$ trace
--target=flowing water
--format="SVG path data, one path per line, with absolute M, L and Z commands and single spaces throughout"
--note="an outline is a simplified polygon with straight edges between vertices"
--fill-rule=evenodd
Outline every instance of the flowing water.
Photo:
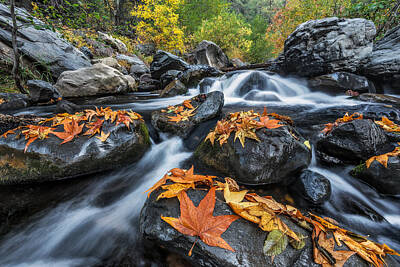
M 117 258 L 121 247 L 129 247 L 135 259 L 135 266 L 143 265 L 142 242 L 139 233 L 139 213 L 146 199 L 144 192 L 170 169 L 182 166 L 192 155 L 192 151 L 186 147 L 184 141 L 177 137 L 161 136 L 141 160 L 137 163 L 115 171 L 99 175 L 89 185 L 82 188 L 80 192 L 65 200 L 61 198 L 55 207 L 46 207 L 29 221 L 15 227 L 11 232 L 0 238 L 0 266 L 95 266 L 112 257 Z M 348 100 L 344 97 L 335 97 L 309 90 L 303 81 L 293 78 L 283 78 L 275 74 L 270 74 L 258 71 L 245 71 L 235 73 L 216 79 L 206 79 L 201 82 L 199 87 L 191 89 L 188 95 L 162 99 L 149 99 L 129 104 L 113 105 L 114 108 L 132 109 L 144 113 L 178 103 L 197 94 L 218 90 L 223 91 L 225 96 L 225 110 L 231 108 L 235 109 L 266 106 L 288 111 L 292 111 L 292 115 L 298 113 L 325 109 L 329 107 L 358 106 L 359 102 Z M 329 179 L 332 185 L 332 197 L 318 212 L 334 218 L 353 230 L 362 234 L 370 234 L 374 240 L 385 243 L 400 251 L 400 196 L 383 196 L 367 185 L 349 176 L 350 167 L 343 169 L 326 168 L 319 166 L 314 157 L 310 169 L 322 174 Z M 35 113 L 39 115 L 48 115 L 53 108 L 36 108 L 23 111 L 17 114 Z M 111 200 L 101 201 L 111 191 L 119 187 L 123 188 Z

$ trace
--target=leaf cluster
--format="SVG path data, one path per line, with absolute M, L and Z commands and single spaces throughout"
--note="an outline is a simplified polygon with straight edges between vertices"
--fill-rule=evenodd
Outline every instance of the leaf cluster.
M 326 135 L 330 133 L 333 129 L 333 128 L 338 126 L 344 123 L 350 122 L 354 120 L 356 120 L 363 119 L 363 115 L 357 112 L 350 115 L 347 113 L 341 118 L 337 119 L 334 123 L 329 123 L 325 124 L 325 127 L 321 132 Z
M 168 106 L 167 110 L 161 110 L 161 112 L 169 114 L 175 114 L 175 116 L 168 116 L 169 120 L 169 121 L 178 123 L 182 121 L 188 121 L 190 117 L 194 116 L 196 113 L 193 112 L 197 109 L 191 105 L 191 100 L 186 100 L 180 105 L 172 106 Z

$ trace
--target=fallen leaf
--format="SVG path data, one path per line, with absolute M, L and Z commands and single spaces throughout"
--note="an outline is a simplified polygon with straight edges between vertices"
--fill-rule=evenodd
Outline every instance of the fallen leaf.
M 92 136 L 96 134 L 96 133 L 100 133 L 100 131 L 102 127 L 104 120 L 97 119 L 97 121 L 95 122 L 86 124 L 86 126 L 88 129 L 84 134 L 84 135 L 88 135 Z
M 75 138 L 75 136 L 79 135 L 82 131 L 84 124 L 80 125 L 79 125 L 77 121 L 75 121 L 72 117 L 72 121 L 71 122 L 67 122 L 64 124 L 64 132 L 51 132 L 59 138 L 64 140 L 63 141 L 61 144 L 63 144 L 69 142 Z
M 167 190 L 158 196 L 156 200 L 158 200 L 164 198 L 172 198 L 178 196 L 178 195 L 181 191 L 185 191 L 190 188 L 193 188 L 194 190 L 194 184 L 188 184 L 174 183 L 172 184 L 161 186 L 162 189 Z
M 101 132 L 100 138 L 99 136 L 97 136 L 95 137 L 101 141 L 101 142 L 105 142 L 108 138 L 110 136 L 111 132 L 110 132 L 106 134 L 102 131 Z
M 182 101 L 184 102 L 182 103 L 184 107 L 188 108 L 189 109 L 194 109 L 194 108 L 191 103 L 191 100 L 184 100 L 186 101 Z
M 263 247 L 263 251 L 266 256 L 276 256 L 282 253 L 286 248 L 288 244 L 288 238 L 284 233 L 279 230 L 272 230 L 268 235 Z
M 307 141 L 304 141 L 304 145 L 306 145 L 309 150 L 311 150 L 311 146 L 309 140 L 305 140 Z

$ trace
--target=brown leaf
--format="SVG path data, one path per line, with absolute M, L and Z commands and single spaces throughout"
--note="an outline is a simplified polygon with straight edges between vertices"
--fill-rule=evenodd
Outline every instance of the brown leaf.
M 213 216 L 213 213 L 215 205 L 215 187 L 212 187 L 207 194 L 201 201 L 197 208 L 196 208 L 191 200 L 183 190 L 179 195 L 179 197 L 181 214 L 179 218 L 165 217 L 161 216 L 161 218 L 182 234 L 192 236 L 198 236 L 205 243 L 210 246 L 217 246 L 231 251 L 235 251 L 233 249 L 221 236 L 233 222 L 239 218 L 238 216 L 234 215 Z M 191 250 L 188 255 L 191 256 Z
M 101 142 L 105 142 L 108 138 L 109 137 L 111 132 L 110 132 L 106 134 L 102 131 L 100 137 L 98 136 L 95 137 L 101 141 Z
M 64 140 L 63 141 L 61 144 L 63 144 L 69 142 L 75 138 L 75 136 L 79 135 L 82 131 L 84 124 L 80 125 L 79 125 L 77 121 L 73 120 L 75 119 L 73 117 L 71 122 L 66 122 L 64 125 L 64 132 L 51 132 L 59 138 Z

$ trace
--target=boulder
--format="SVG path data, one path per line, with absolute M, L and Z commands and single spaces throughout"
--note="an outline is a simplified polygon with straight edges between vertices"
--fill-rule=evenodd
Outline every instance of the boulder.
M 113 56 L 114 52 L 114 49 L 111 47 L 99 41 L 88 38 L 85 39 L 87 44 L 92 47 L 94 56 L 102 58 L 106 57 L 110 57 Z
M 351 90 L 360 94 L 363 93 L 376 93 L 375 85 L 365 77 L 358 75 L 346 72 L 335 72 L 335 73 L 323 75 L 308 80 L 308 86 L 313 89 L 316 90 L 333 95 L 343 95 L 347 90 Z
M 365 94 L 361 94 L 358 99 L 365 102 L 378 103 L 382 103 L 388 105 L 397 106 L 395 107 L 400 107 L 400 98 L 398 97 L 387 95 L 382 94 L 364 93 Z
M 134 55 L 129 56 L 120 54 L 115 58 L 119 61 L 123 61 L 130 65 L 130 74 L 132 74 L 138 77 L 146 73 L 149 73 L 150 71 L 146 64 L 141 60 L 138 56 Z
M 224 74 L 222 72 L 215 68 L 210 66 L 204 65 L 190 65 L 189 69 L 183 72 L 179 79 L 187 86 L 191 87 L 193 86 L 197 86 L 200 81 L 207 77 L 216 77 L 221 76 Z
M 92 52 L 88 47 L 84 46 L 83 46 L 78 49 L 89 59 L 93 59 L 94 57 Z
M 289 35 L 284 45 L 285 67 L 287 72 L 297 74 L 301 76 L 312 77 L 340 71 L 355 72 L 358 70 L 361 61 L 372 52 L 373 42 L 376 33 L 375 24 L 371 21 L 359 18 L 353 19 L 348 19 L 333 17 L 316 20 L 310 20 L 298 26 L 293 33 Z
M 51 101 L 52 100 L 56 100 L 61 97 L 60 93 L 58 91 L 53 85 L 48 82 L 40 80 L 28 80 L 26 85 L 28 86 L 29 94 L 32 102 L 37 103 L 46 103 Z
M 140 214 L 140 231 L 144 239 L 152 244 L 178 254 L 194 266 L 209 267 L 219 266 L 232 267 L 240 266 L 253 267 L 263 266 L 278 267 L 290 266 L 299 267 L 318 267 L 319 265 L 314 263 L 312 253 L 312 243 L 311 234 L 291 221 L 282 216 L 279 216 L 285 224 L 294 231 L 306 236 L 305 245 L 301 250 L 296 250 L 290 245 L 279 255 L 275 256 L 273 261 L 271 257 L 263 255 L 263 246 L 268 233 L 263 231 L 255 224 L 244 219 L 240 218 L 232 223 L 226 231 L 222 234 L 222 238 L 236 251 L 234 252 L 217 247 L 208 246 L 200 240 L 197 241 L 193 249 L 192 256 L 187 255 L 193 244 L 198 238 L 181 234 L 160 218 L 162 216 L 179 218 L 180 214 L 179 202 L 177 198 L 167 199 L 155 200 L 161 190 L 158 190 L 148 198 Z M 221 192 L 217 192 L 216 195 L 218 199 L 215 204 L 213 216 L 230 215 L 234 214 L 227 204 L 222 201 L 223 197 Z M 190 189 L 187 194 L 192 201 L 196 207 L 207 193 L 201 190 L 195 190 Z M 368 263 L 363 260 L 356 255 L 354 255 L 342 266 L 347 267 L 353 266 L 367 267 Z M 389 266 L 394 263 L 388 257 L 387 260 Z
M 186 94 L 188 92 L 188 88 L 181 82 L 178 80 L 174 80 L 168 85 L 164 88 L 160 95 L 162 97 L 173 97 L 173 96 Z
M 157 79 L 159 80 L 162 75 L 168 71 L 171 70 L 185 71 L 189 68 L 189 64 L 187 63 L 179 57 L 172 54 L 171 53 L 160 50 L 154 55 L 154 56 L 153 60 L 150 66 L 150 70 L 152 78 Z
M 140 92 L 149 92 L 158 90 L 161 88 L 161 84 L 159 80 L 153 79 L 149 73 L 147 73 L 140 76 L 138 90 Z
M 68 113 L 72 114 L 78 111 L 80 108 L 79 106 L 67 100 L 63 99 L 60 101 L 58 101 L 56 106 L 55 113 Z
M 304 170 L 301 174 L 299 178 L 295 180 L 295 182 L 289 187 L 293 190 L 301 194 L 306 200 L 315 205 L 319 205 L 328 200 L 329 200 L 331 193 L 331 186 L 330 182 L 327 178 L 320 174 L 309 170 Z
M 29 97 L 23 94 L 15 93 L 0 93 L 0 111 L 7 111 L 21 109 L 30 106 L 30 101 Z
M 93 65 L 94 64 L 96 64 L 100 63 L 108 66 L 118 70 L 119 71 L 123 74 L 126 75 L 128 74 L 128 72 L 125 67 L 121 66 L 117 60 L 113 57 L 105 57 L 107 58 L 103 58 L 92 60 Z
M 165 88 L 167 86 L 172 82 L 175 80 L 179 80 L 182 77 L 183 73 L 182 71 L 174 70 L 170 70 L 161 75 L 160 80 L 161 84 L 161 88 Z
M 171 133 L 179 136 L 185 138 L 201 123 L 214 118 L 221 114 L 221 111 L 224 104 L 224 96 L 222 92 L 216 91 L 210 93 L 206 95 L 199 95 L 191 99 L 191 103 L 194 108 L 196 108 L 194 116 L 188 118 L 188 120 L 179 122 L 179 123 L 169 121 L 168 117 L 172 115 L 171 114 L 159 111 L 154 111 L 151 116 L 151 122 L 155 129 L 161 132 Z
M 153 56 L 156 52 L 156 46 L 153 44 L 139 44 L 135 46 L 135 49 L 145 56 Z
M 361 161 L 364 161 L 368 159 L 372 156 L 377 155 L 379 152 L 388 141 L 384 131 L 371 120 L 364 119 L 362 120 L 356 120 L 341 124 L 333 129 L 331 132 L 326 135 L 320 134 L 316 146 L 317 150 L 329 156 L 336 158 L 345 163 L 352 163 L 357 164 Z
M 120 40 L 113 37 L 105 33 L 99 31 L 98 34 L 99 39 L 107 44 L 111 45 L 114 48 L 118 50 L 118 52 L 122 53 L 126 53 L 127 52 L 127 48 L 125 44 Z
M 132 77 L 128 75 L 124 75 L 116 69 L 100 63 L 87 68 L 83 68 L 75 71 L 67 71 L 62 74 L 55 85 L 63 97 L 73 97 L 92 96 L 112 94 L 125 93 L 134 90 L 136 83 Z
M 197 148 L 194 155 L 204 164 L 218 171 L 227 176 L 235 177 L 237 181 L 244 184 L 256 185 L 280 183 L 287 185 L 292 182 L 294 175 L 304 169 L 310 164 L 311 158 L 311 152 L 304 143 L 306 140 L 296 133 L 295 129 L 288 125 L 273 129 L 267 129 L 263 128 L 256 131 L 257 136 L 260 140 L 260 142 L 250 139 L 246 139 L 244 148 L 238 140 L 234 141 L 234 133 L 229 137 L 228 142 L 220 146 L 217 142 L 213 145 L 208 140 L 201 143 Z
M 353 176 L 364 181 L 373 187 L 379 192 L 383 194 L 387 194 L 398 195 L 400 191 L 400 157 L 399 156 L 395 157 L 389 157 L 388 160 L 387 168 L 377 161 L 376 160 L 372 162 L 369 168 L 367 168 L 365 163 L 359 165 L 353 169 L 350 173 Z
M 210 41 L 204 40 L 198 44 L 198 45 L 192 53 L 192 58 L 193 62 L 190 63 L 194 64 L 207 65 L 219 69 L 233 66 L 232 65 L 228 58 L 219 46 Z
M 391 30 L 386 33 L 384 37 L 375 44 L 372 52 L 365 61 L 361 68 L 361 72 L 368 77 L 379 83 L 385 83 L 390 85 L 393 89 L 397 89 L 397 93 L 400 88 L 400 25 Z
M 46 69 L 48 69 L 55 80 L 59 77 L 62 72 L 70 70 L 75 70 L 80 68 L 87 67 L 91 65 L 87 57 L 81 52 L 66 41 L 57 33 L 47 29 L 45 29 L 45 24 L 29 15 L 29 14 L 25 9 L 16 8 L 16 12 L 18 20 L 17 23 L 20 27 L 23 23 L 25 25 L 18 30 L 19 35 L 17 39 L 18 43 L 19 52 L 34 63 L 41 65 Z M 8 7 L 0 3 L 0 26 L 0 40 L 11 47 L 11 40 L 12 36 L 10 30 L 12 27 L 12 23 L 10 15 L 10 11 Z M 29 26 L 31 19 L 36 26 Z
M 131 124 L 129 130 L 123 123 L 116 126 L 106 121 L 103 125 L 102 130 L 110 135 L 104 143 L 95 137 L 90 138 L 87 136 L 80 135 L 71 141 L 61 145 L 62 140 L 51 134 L 48 139 L 40 140 L 35 140 L 28 148 L 26 153 L 24 153 L 24 148 L 27 141 L 23 138 L 15 139 L 15 135 L 11 134 L 4 138 L 0 138 L 0 175 L 0 184 L 15 184 L 50 181 L 76 177 L 93 173 L 96 173 L 117 168 L 135 162 L 140 159 L 150 146 L 150 141 L 148 132 L 145 122 L 135 121 Z M 62 131 L 62 124 L 55 131 Z
M 37 116 L 27 115 L 14 116 L 8 115 L 0 114 L 0 135 L 1 135 L 8 131 L 16 128 L 20 126 L 25 126 L 25 125 L 38 123 L 39 121 L 43 120 L 43 118 L 35 117 Z

